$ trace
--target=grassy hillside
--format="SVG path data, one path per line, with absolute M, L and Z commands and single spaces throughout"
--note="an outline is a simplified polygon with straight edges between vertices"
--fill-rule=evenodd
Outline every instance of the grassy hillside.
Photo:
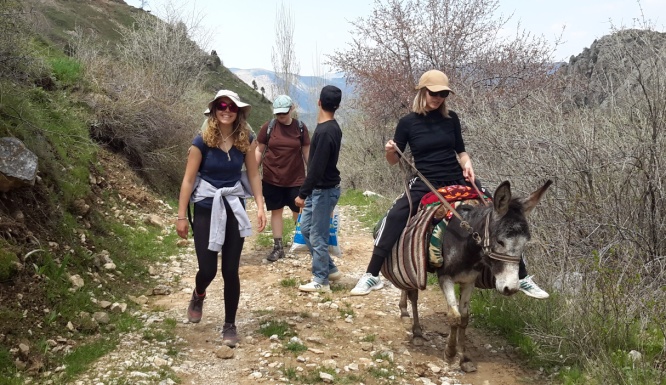
M 21 384 L 29 377 L 61 367 L 67 368 L 58 373 L 56 383 L 67 383 L 92 362 L 118 344 L 117 333 L 140 324 L 130 316 L 134 304 L 127 295 L 140 296 L 152 285 L 148 267 L 176 253 L 176 235 L 172 232 L 163 232 L 175 210 L 162 201 L 173 202 L 184 167 L 185 154 L 192 137 L 200 127 L 206 103 L 218 88 L 231 88 L 253 105 L 250 123 L 255 128 L 271 117 L 270 103 L 203 52 L 196 53 L 193 66 L 174 67 L 180 77 L 169 77 L 148 56 L 140 66 L 125 40 L 142 36 L 141 27 L 159 31 L 159 20 L 120 1 L 103 0 L 77 1 L 60 0 L 44 1 L 0 1 L 0 123 L 0 137 L 18 137 L 38 158 L 38 177 L 34 186 L 27 186 L 0 194 L 0 384 Z M 127 313 L 111 313 L 108 325 L 93 320 L 93 314 L 102 310 L 99 301 L 128 303 Z M 178 26 L 168 26 L 161 31 L 177 38 Z M 143 211 L 154 212 L 159 224 L 138 214 Z M 66 339 L 66 347 L 53 348 L 58 336 Z M 161 197 L 151 195 L 156 187 L 163 193 Z M 114 269 L 103 267 L 111 259 Z M 190 42 L 190 52 L 196 52 L 196 46 Z M 138 18 L 142 24 L 132 27 Z
M 42 38 L 63 52 L 67 50 L 72 43 L 72 31 L 81 30 L 90 34 L 94 34 L 95 38 L 104 45 L 111 53 L 122 37 L 120 28 L 131 28 L 136 21 L 137 16 L 150 14 L 140 9 L 127 5 L 121 0 L 96 0 L 83 2 L 74 0 L 61 0 L 46 2 L 31 0 L 27 0 L 34 12 L 33 18 L 37 21 L 36 28 L 39 34 L 38 38 Z M 250 103 L 253 107 L 249 122 L 254 129 L 262 124 L 272 117 L 272 109 L 269 101 L 238 78 L 222 65 L 214 68 L 210 68 L 206 76 L 203 96 L 210 97 L 219 89 L 230 89 L 235 91 L 240 95 L 241 99 Z

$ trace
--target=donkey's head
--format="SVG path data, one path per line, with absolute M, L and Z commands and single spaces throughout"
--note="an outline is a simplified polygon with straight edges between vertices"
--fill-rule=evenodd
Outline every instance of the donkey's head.
M 501 184 L 494 193 L 493 208 L 488 221 L 488 230 L 484 237 L 484 261 L 490 265 L 491 271 L 495 279 L 495 286 L 498 291 L 506 295 L 514 294 L 518 289 L 519 283 L 518 275 L 519 261 L 523 253 L 525 246 L 530 239 L 529 225 L 526 217 L 538 203 L 553 181 L 549 180 L 541 187 L 526 198 L 512 198 L 510 184 L 507 180 Z

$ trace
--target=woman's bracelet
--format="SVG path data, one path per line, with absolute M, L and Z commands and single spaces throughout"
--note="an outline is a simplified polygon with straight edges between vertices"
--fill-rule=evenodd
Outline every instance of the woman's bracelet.
M 183 220 L 187 220 L 187 218 L 185 217 L 178 217 L 177 219 L 178 221 Z

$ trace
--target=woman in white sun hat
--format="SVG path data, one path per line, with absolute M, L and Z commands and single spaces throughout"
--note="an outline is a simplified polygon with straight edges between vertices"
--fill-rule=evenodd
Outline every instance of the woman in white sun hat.
M 200 321 L 206 290 L 216 275 L 218 252 L 221 252 L 221 271 L 224 282 L 225 323 L 222 330 L 224 343 L 233 347 L 238 342 L 235 321 L 240 295 L 239 264 L 245 237 L 251 235 L 252 230 L 249 218 L 245 210 L 244 192 L 241 182 L 241 168 L 245 165 L 257 208 L 258 232 L 263 231 L 266 221 L 260 176 L 254 154 L 256 142 L 247 122 L 251 106 L 241 101 L 235 92 L 221 89 L 208 104 L 208 117 L 201 133 L 195 137 L 189 150 L 186 168 L 180 191 L 178 214 L 176 229 L 179 236 L 186 239 L 189 230 L 187 212 L 189 201 L 194 202 L 193 234 L 198 264 L 194 291 L 187 311 L 189 322 L 196 323 Z
M 421 173 L 436 188 L 452 185 L 463 185 L 475 182 L 475 174 L 462 137 L 460 121 L 456 113 L 448 109 L 446 100 L 453 92 L 449 86 L 449 79 L 443 72 L 436 70 L 429 70 L 422 75 L 416 88 L 417 92 L 412 105 L 412 112 L 400 119 L 395 131 L 394 138 L 385 143 L 385 156 L 390 165 L 394 165 L 399 162 L 399 156 L 393 145 L 396 145 L 403 152 L 408 144 L 414 159 L 414 163 Z M 406 226 L 410 213 L 410 205 L 407 195 L 403 194 L 395 202 L 382 222 L 375 240 L 372 256 L 366 272 L 351 291 L 351 295 L 366 295 L 383 287 L 379 273 L 384 262 Z M 520 276 L 520 289 L 527 294 L 536 298 L 545 298 L 549 295 L 539 288 L 526 273 L 524 262 L 521 261 Z M 431 190 L 416 176 L 409 184 L 412 205 L 411 212 L 415 214 L 422 197 Z

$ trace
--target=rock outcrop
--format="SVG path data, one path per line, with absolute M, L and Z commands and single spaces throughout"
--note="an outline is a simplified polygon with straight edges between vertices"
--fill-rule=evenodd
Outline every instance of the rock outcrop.
M 34 185 L 37 171 L 37 156 L 29 150 L 26 147 L 19 139 L 11 137 L 0 138 L 0 192 L 7 192 L 18 187 L 29 185 Z
M 652 77 L 663 75 L 666 55 L 666 33 L 648 30 L 626 29 L 602 37 L 594 41 L 589 48 L 585 48 L 581 54 L 571 57 L 568 64 L 562 66 L 559 71 L 570 78 L 571 90 L 578 106 L 603 106 L 607 104 L 615 97 L 621 97 L 627 93 L 640 92 L 641 82 L 650 81 Z

